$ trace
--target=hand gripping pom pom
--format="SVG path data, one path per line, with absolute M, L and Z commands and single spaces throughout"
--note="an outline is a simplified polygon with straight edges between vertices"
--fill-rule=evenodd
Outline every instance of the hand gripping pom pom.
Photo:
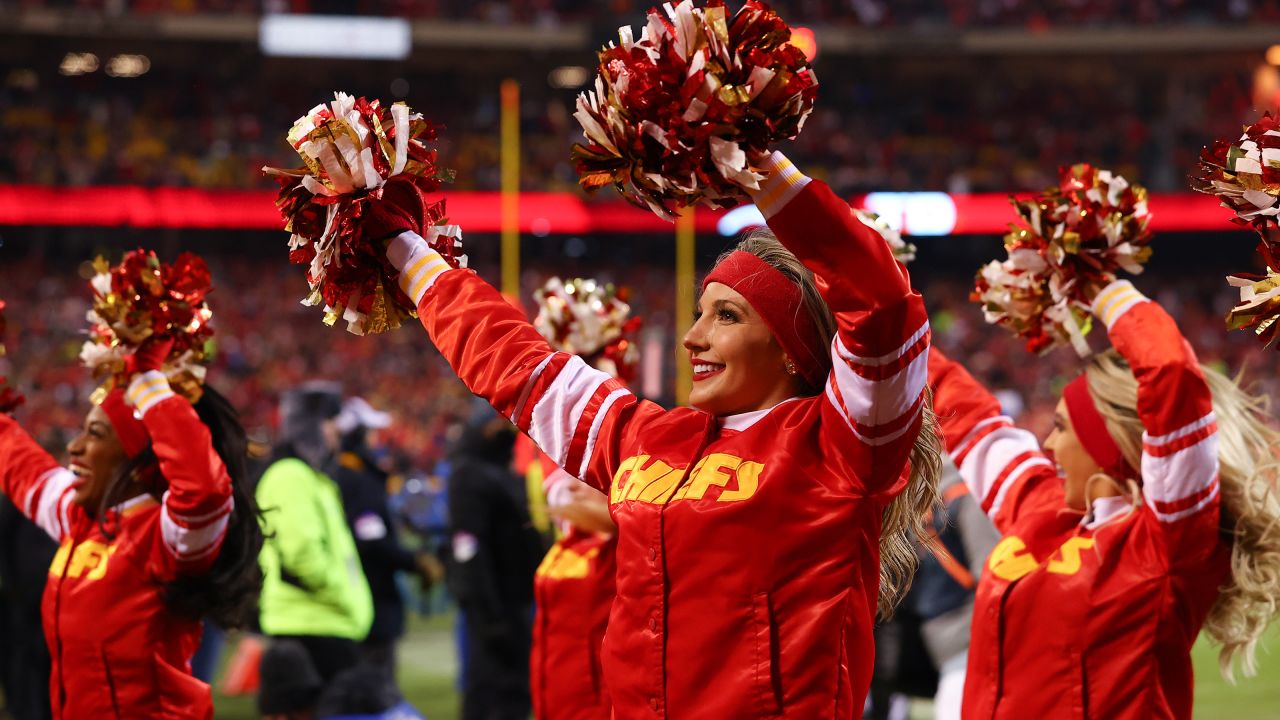
M 589 364 L 626 382 L 634 379 L 639 357 L 639 348 L 632 337 L 643 321 L 638 317 L 631 317 L 630 305 L 626 302 L 627 290 L 590 279 L 575 278 L 565 281 L 553 276 L 533 295 L 540 308 L 533 324 L 556 349 L 580 356 Z
M 1004 239 L 1008 259 L 989 263 L 978 272 L 970 299 L 982 304 L 986 322 L 1005 326 L 1026 341 L 1027 350 L 1040 353 L 1062 345 L 1070 345 L 1083 357 L 1091 351 L 1085 338 L 1091 327 L 1091 294 L 1114 280 L 1118 269 L 1139 275 L 1151 252 L 1146 189 L 1108 171 L 1082 164 L 1060 168 L 1059 186 L 1028 199 L 1012 201 L 1021 222 L 1012 224 Z
M 307 279 L 311 291 L 303 305 L 324 305 L 326 325 L 345 318 L 348 331 L 360 335 L 384 332 L 399 327 L 405 318 L 416 317 L 416 307 L 397 283 L 398 271 L 385 259 L 385 233 L 411 229 L 423 236 L 454 268 L 467 266 L 456 226 L 445 226 L 445 201 L 427 202 L 424 195 L 439 192 L 443 183 L 452 181 L 452 172 L 438 167 L 436 151 L 426 145 L 436 139 L 436 128 L 401 102 L 385 109 L 377 102 L 339 92 L 332 103 L 318 105 L 296 121 L 287 138 L 305 164 L 298 169 L 263 168 L 264 173 L 276 176 L 282 186 L 276 203 L 292 235 L 289 242 L 291 262 L 308 266 Z
M 146 346 L 156 347 L 158 337 L 173 341 L 159 368 L 175 391 L 195 403 L 200 397 L 208 363 L 214 351 L 212 315 L 205 298 L 213 290 L 210 272 L 202 258 L 191 253 L 182 253 L 173 264 L 162 263 L 154 252 L 139 249 L 125 254 L 120 264 L 111 267 L 102 256 L 94 260 L 95 275 L 90 282 L 93 294 L 92 309 L 87 313 L 89 338 L 82 346 L 80 358 L 96 378 L 105 378 L 104 389 L 127 385 L 132 368 L 131 357 Z
M 4 375 L 0 375 L 0 414 L 11 413 L 25 402 L 25 398 L 20 393 L 8 386 L 8 380 Z M 0 300 L 0 358 L 5 356 L 4 336 L 7 327 L 4 313 L 6 305 L 5 301 Z
M 1223 206 L 1235 210 L 1231 222 L 1255 229 L 1261 236 L 1258 248 L 1266 263 L 1266 275 L 1241 274 L 1227 277 L 1228 284 L 1240 290 L 1240 302 L 1230 310 L 1226 318 L 1227 327 L 1232 330 L 1244 329 L 1253 332 L 1265 346 L 1271 346 L 1280 331 L 1280 265 L 1276 262 L 1280 254 L 1280 123 L 1268 112 L 1255 125 L 1247 126 L 1237 142 L 1219 140 L 1201 152 L 1199 172 L 1191 177 L 1191 186 L 1194 190 L 1219 197 Z
M 714 207 L 733 207 L 746 197 L 745 189 L 757 189 L 763 177 L 749 166 L 749 157 L 765 152 L 777 141 L 797 137 L 814 105 L 818 80 L 800 48 L 789 43 L 791 29 L 765 3 L 750 0 L 730 19 L 722 0 L 708 0 L 706 8 L 696 8 L 691 0 L 665 5 L 666 15 L 651 9 L 639 41 L 634 40 L 630 26 L 619 29 L 619 41 L 601 49 L 595 89 L 579 95 L 575 117 L 583 127 L 586 144 L 574 144 L 572 154 L 582 187 L 590 191 L 612 184 L 627 200 L 666 219 L 674 219 L 677 208 L 701 203 Z

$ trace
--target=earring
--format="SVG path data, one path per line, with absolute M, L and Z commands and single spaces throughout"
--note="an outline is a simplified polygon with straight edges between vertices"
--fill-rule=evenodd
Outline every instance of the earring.
M 797 374 L 797 369 L 795 365 L 791 359 L 787 358 L 785 360 L 785 369 L 788 374 L 793 376 Z

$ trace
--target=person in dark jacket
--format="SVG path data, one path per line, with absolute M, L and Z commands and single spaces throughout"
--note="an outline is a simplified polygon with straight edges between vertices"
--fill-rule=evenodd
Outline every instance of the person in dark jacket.
M 455 450 L 448 484 L 451 533 L 448 582 L 460 608 L 469 641 L 469 651 L 465 658 L 462 720 L 527 720 L 532 710 L 529 686 L 529 658 L 531 649 L 534 573 L 547 548 L 530 518 L 524 481 L 511 469 L 516 428 L 483 401 L 478 399 Z
M 975 589 L 985 561 L 1000 536 L 966 486 L 953 463 L 949 459 L 944 463 L 940 489 L 945 508 L 932 516 L 929 537 L 918 548 L 920 565 L 910 590 L 893 618 L 876 629 L 876 670 L 870 702 L 863 720 L 889 720 L 907 716 L 906 696 L 934 696 L 934 720 L 958 720 L 960 716 Z
M 11 717 L 17 720 L 47 720 L 52 714 L 49 689 L 51 659 L 44 635 L 41 617 L 41 601 L 50 565 L 58 546 L 43 530 L 29 520 L 4 496 L 0 494 L 0 639 L 0 688 L 4 694 L 0 707 L 0 717 Z
M 368 440 L 370 431 L 389 427 L 391 416 L 372 407 L 360 397 L 346 399 L 336 421 L 342 439 L 339 452 L 330 466 L 329 475 L 339 486 L 345 511 L 373 600 L 373 621 L 368 636 L 359 647 L 365 666 L 381 669 L 385 677 L 395 682 L 395 647 L 405 628 L 405 605 L 396 577 L 397 572 L 414 573 L 428 586 L 442 574 L 438 562 L 429 553 L 415 553 L 404 547 L 398 539 L 388 504 L 387 484 L 388 474 L 378 466 Z

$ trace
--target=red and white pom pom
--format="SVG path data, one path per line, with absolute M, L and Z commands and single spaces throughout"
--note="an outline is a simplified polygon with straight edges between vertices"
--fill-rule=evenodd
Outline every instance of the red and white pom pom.
M 890 225 L 886 220 L 876 213 L 853 207 L 852 211 L 859 221 L 878 232 L 890 246 L 894 256 L 900 263 L 907 264 L 915 259 L 917 249 L 915 245 L 903 239 L 902 234 Z
M 627 382 L 633 379 L 639 358 L 639 349 L 632 337 L 641 324 L 641 318 L 631 316 L 631 307 L 625 300 L 627 292 L 610 284 L 602 284 L 592 279 L 574 278 L 567 281 L 553 276 L 533 295 L 539 307 L 534 326 L 558 350 L 578 355 L 595 367 Z
M 1230 330 L 1249 330 L 1268 347 L 1280 336 L 1280 224 L 1280 122 L 1267 112 L 1257 123 L 1246 127 L 1238 141 L 1219 140 L 1202 151 L 1199 172 L 1191 177 L 1191 187 L 1197 191 L 1217 196 L 1224 206 L 1235 210 L 1231 222 L 1254 229 L 1261 236 L 1257 249 L 1266 263 L 1266 275 L 1246 274 L 1228 276 L 1228 284 L 1240 290 L 1240 302 L 1227 314 L 1226 323 Z
M 982 304 L 987 322 L 1003 325 L 1027 341 L 1029 351 L 1040 352 L 1068 344 L 1084 357 L 1091 352 L 1086 337 L 1091 328 L 1091 293 L 1113 281 L 1120 270 L 1140 274 L 1151 253 L 1146 188 L 1128 183 L 1122 176 L 1084 164 L 1060 168 L 1060 185 L 1026 200 L 1012 200 L 1019 217 L 1004 240 L 1009 259 L 990 263 L 979 271 L 970 298 Z
M 172 337 L 173 346 L 161 369 L 176 391 L 194 401 L 198 396 L 214 351 L 212 314 L 205 299 L 213 289 L 211 275 L 203 259 L 192 253 L 182 253 L 173 264 L 162 263 L 154 252 L 140 249 L 126 253 L 119 265 L 111 266 L 101 256 L 94 261 L 95 275 L 89 283 L 93 293 L 92 309 L 87 313 L 89 339 L 82 345 L 80 360 L 97 377 L 106 377 L 106 388 L 128 383 L 126 360 L 153 336 Z
M 1261 232 L 1280 225 L 1280 127 L 1275 117 L 1267 113 L 1256 123 L 1246 127 L 1238 141 L 1219 140 L 1201 152 L 1199 171 L 1190 180 L 1194 190 L 1219 197 L 1223 206 L 1236 211 L 1232 222 L 1251 227 Z
M 753 154 L 766 152 L 778 141 L 796 137 L 813 108 L 818 80 L 802 50 L 789 43 L 791 28 L 764 3 L 750 0 L 730 19 L 722 0 L 711 0 L 701 9 L 690 0 L 674 5 L 664 4 L 665 14 L 651 9 L 639 40 L 634 39 L 631 27 L 620 27 L 618 44 L 610 44 L 599 53 L 599 73 L 593 89 L 579 96 L 575 116 L 583 128 L 586 144 L 575 144 L 572 152 L 582 187 L 590 191 L 612 184 L 627 200 L 671 220 L 679 208 L 701 203 L 716 207 L 733 207 L 746 197 L 744 188 L 756 189 L 763 178 L 747 162 Z
M 436 129 L 419 114 L 414 113 L 402 102 L 385 109 L 378 102 L 337 92 L 332 103 L 318 105 L 296 121 L 286 137 L 305 164 L 297 169 L 263 168 L 264 173 L 278 177 L 282 186 L 276 203 L 292 235 L 289 245 L 291 262 L 308 266 L 307 278 L 311 293 L 302 302 L 309 306 L 324 305 L 327 325 L 345 317 L 348 331 L 357 334 L 378 333 L 399 327 L 405 318 L 416 317 L 416 307 L 398 286 L 396 269 L 389 264 L 378 238 L 368 238 L 361 232 L 360 219 L 370 201 L 380 200 L 383 188 L 391 177 L 407 178 L 423 194 L 437 193 L 453 174 L 437 166 L 436 151 L 426 144 L 436 139 Z M 436 249 L 455 265 L 461 253 L 455 226 L 435 231 L 427 240 L 443 243 Z M 424 229 L 445 222 L 445 200 L 426 204 L 421 224 Z

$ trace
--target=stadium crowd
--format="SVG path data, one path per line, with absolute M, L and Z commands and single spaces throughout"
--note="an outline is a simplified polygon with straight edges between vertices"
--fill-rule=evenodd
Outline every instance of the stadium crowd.
M 1100 85 L 1090 72 L 1067 75 L 1050 67 L 1027 75 L 1009 64 L 993 68 L 981 82 L 950 82 L 944 70 L 904 67 L 882 74 L 857 66 L 841 70 L 840 82 L 826 84 L 808 129 L 790 152 L 844 194 L 882 190 L 994 191 L 1043 189 L 1058 164 L 1087 161 L 1111 168 L 1156 190 L 1182 190 L 1197 149 L 1213 137 L 1229 135 L 1256 115 L 1248 75 L 1240 72 L 1197 73 L 1161 79 L 1099 67 L 1117 83 Z M 260 173 L 262 165 L 297 165 L 282 137 L 299 110 L 329 98 L 334 87 L 391 100 L 392 93 L 359 80 L 327 75 L 324 87 L 264 79 L 227 86 L 213 68 L 182 72 L 158 69 L 139 79 L 47 76 L 35 87 L 10 85 L 0 91 L 0 129 L 9 140 L 0 152 L 0 183 L 79 186 L 109 184 L 227 188 L 273 187 Z M 444 165 L 457 170 L 457 190 L 495 190 L 499 185 L 498 113 L 496 83 L 440 73 L 408 77 L 406 101 L 444 127 L 439 144 Z M 533 81 L 525 84 L 522 113 L 523 183 L 526 190 L 571 190 L 577 185 L 567 148 L 582 135 L 572 115 L 572 94 Z M 456 103 L 431 102 L 432 97 L 460 98 Z
M 795 22 L 874 27 L 944 26 L 955 27 L 1024 26 L 1034 28 L 1053 26 L 1146 25 L 1263 22 L 1280 21 L 1280 4 L 1272 0 L 1143 0 L 1054 0 L 1046 3 L 1029 0 L 834 0 L 779 0 L 769 3 Z M 470 20 L 502 24 L 557 24 L 633 15 L 653 4 L 634 0 L 612 0 L 602 3 L 585 0 L 514 0 L 509 2 L 456 0 L 7 0 L 0 3 L 21 8 L 44 7 L 92 10 L 111 15 L 169 13 L 228 13 L 251 14 L 275 12 L 402 16 L 417 19 Z

